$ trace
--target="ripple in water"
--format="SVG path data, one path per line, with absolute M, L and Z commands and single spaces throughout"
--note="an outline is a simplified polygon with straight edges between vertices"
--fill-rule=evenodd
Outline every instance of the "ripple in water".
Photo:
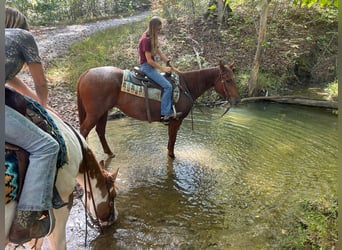
M 284 237 L 283 230 L 290 226 L 301 202 L 305 199 L 317 199 L 331 194 L 336 196 L 337 124 L 337 118 L 328 111 L 302 107 L 269 103 L 247 104 L 232 110 L 221 119 L 222 109 L 206 110 L 204 114 L 195 109 L 194 116 L 194 131 L 190 117 L 184 121 L 177 138 L 175 149 L 176 158 L 173 162 L 167 158 L 167 128 L 157 123 L 150 124 L 126 118 L 109 122 L 107 126 L 107 136 L 116 158 L 107 162 L 110 170 L 119 167 L 117 205 L 119 216 L 117 223 L 104 234 L 91 242 L 92 249 L 133 249 L 158 248 L 169 249 L 208 248 L 212 249 L 241 248 L 276 248 L 278 240 Z M 106 159 L 93 130 L 88 141 L 100 159 Z

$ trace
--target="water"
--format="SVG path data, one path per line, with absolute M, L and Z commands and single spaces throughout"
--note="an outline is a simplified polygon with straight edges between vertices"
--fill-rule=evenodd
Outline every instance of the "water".
M 118 192 L 116 203 L 119 213 L 118 221 L 102 235 L 93 238 L 89 246 L 94 249 L 274 249 L 287 232 L 293 225 L 293 218 L 299 213 L 300 203 L 306 200 L 318 200 L 322 197 L 336 196 L 337 188 L 337 117 L 326 110 L 298 106 L 269 103 L 250 103 L 230 110 L 224 117 L 220 118 L 224 108 L 206 109 L 201 113 L 198 109 L 194 109 L 194 131 L 190 115 L 184 122 L 178 134 L 175 150 L 176 159 L 172 161 L 167 158 L 167 129 L 163 124 L 142 122 L 127 118 L 108 122 L 106 134 L 112 150 L 117 155 L 114 159 L 105 161 L 109 170 L 120 169 L 117 180 Z M 93 130 L 88 140 L 99 159 L 107 159 Z

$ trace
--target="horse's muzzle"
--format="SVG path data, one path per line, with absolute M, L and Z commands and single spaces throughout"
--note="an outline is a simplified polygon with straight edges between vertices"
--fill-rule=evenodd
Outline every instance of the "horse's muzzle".
M 232 106 L 235 106 L 241 102 L 241 98 L 239 97 L 237 98 L 230 98 L 229 101 Z
M 106 227 L 113 225 L 116 220 L 117 220 L 118 214 L 117 210 L 115 207 L 114 210 L 108 217 L 108 218 L 105 219 L 107 220 L 100 220 L 100 222 L 101 226 Z

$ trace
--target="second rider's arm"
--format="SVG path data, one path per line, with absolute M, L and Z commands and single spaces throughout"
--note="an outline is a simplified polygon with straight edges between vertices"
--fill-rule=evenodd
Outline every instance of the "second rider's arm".
M 159 64 L 160 63 L 155 62 L 152 58 L 151 52 L 146 51 L 145 54 L 147 61 L 151 66 L 160 71 L 167 73 L 171 72 L 171 67 L 164 67 Z M 166 63 L 168 60 L 168 58 L 158 49 L 157 53 L 159 54 L 162 60 Z

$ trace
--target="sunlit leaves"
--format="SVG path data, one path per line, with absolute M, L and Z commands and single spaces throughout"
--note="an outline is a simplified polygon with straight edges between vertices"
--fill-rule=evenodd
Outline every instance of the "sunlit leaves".
M 321 7 L 326 7 L 333 6 L 338 7 L 338 0 L 294 0 L 293 3 L 295 5 L 310 7 L 311 7 L 316 4 L 317 4 Z

